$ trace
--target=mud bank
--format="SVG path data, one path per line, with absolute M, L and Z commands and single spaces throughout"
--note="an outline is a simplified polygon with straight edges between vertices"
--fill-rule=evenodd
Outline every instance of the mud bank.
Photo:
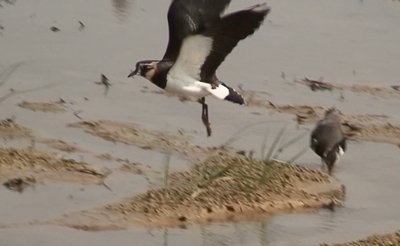
M 398 232 L 387 234 L 373 235 L 366 238 L 355 241 L 343 243 L 333 244 L 321 244 L 318 246 L 378 246 L 376 245 L 383 246 L 396 246 L 400 245 L 400 231 L 396 231 Z
M 109 171 L 104 169 L 97 168 L 87 163 L 75 161 L 71 159 L 66 159 L 59 155 L 44 152 L 30 148 L 24 148 L 20 149 L 12 148 L 0 148 L 0 181 L 8 188 L 12 190 L 21 191 L 26 187 L 38 183 L 47 181 L 52 182 L 68 182 L 84 184 L 88 184 L 99 183 L 108 175 Z
M 163 188 L 155 189 L 150 189 L 144 193 L 122 202 L 108 205 L 102 208 L 71 214 L 56 222 L 58 224 L 85 230 L 98 230 L 121 229 L 136 225 L 151 227 L 176 226 L 184 226 L 188 223 L 203 223 L 215 221 L 229 221 L 256 220 L 267 215 L 295 212 L 308 212 L 320 208 L 333 209 L 337 206 L 341 206 L 344 198 L 344 188 L 336 179 L 321 172 L 302 167 L 274 161 L 265 163 L 259 160 L 251 160 L 245 157 L 228 155 L 225 153 L 221 153 L 197 165 L 188 171 L 172 173 L 166 180 Z

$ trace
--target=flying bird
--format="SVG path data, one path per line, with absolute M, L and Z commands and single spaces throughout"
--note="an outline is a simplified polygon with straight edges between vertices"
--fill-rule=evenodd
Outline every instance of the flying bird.
M 334 166 L 339 162 L 340 158 L 346 150 L 346 138 L 341 128 L 340 119 L 338 112 L 335 108 L 331 108 L 326 111 L 324 119 L 320 120 L 316 125 L 314 129 L 311 134 L 311 138 L 310 147 L 317 155 L 321 157 L 322 164 L 327 164 L 329 174 L 331 174 Z
M 199 102 L 202 106 L 202 112 L 201 117 L 207 131 L 207 136 L 211 136 L 211 128 L 208 116 L 208 106 L 205 101 L 205 97 L 211 95 L 217 98 L 239 104 L 244 105 L 245 101 L 242 95 L 218 79 L 216 75 L 216 70 L 228 55 L 240 41 L 251 35 L 260 27 L 270 10 L 266 4 L 258 4 L 245 9 L 222 16 L 221 15 L 228 6 L 231 0 L 173 0 L 168 11 L 169 40 L 165 54 L 161 60 L 145 60 L 137 62 L 135 70 L 129 74 L 128 78 L 138 74 L 162 89 L 177 96 L 182 101 L 192 101 Z

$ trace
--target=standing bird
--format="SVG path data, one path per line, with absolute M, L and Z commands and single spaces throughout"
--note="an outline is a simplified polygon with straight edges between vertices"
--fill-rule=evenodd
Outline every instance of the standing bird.
M 331 174 L 333 167 L 339 162 L 341 154 L 342 156 L 346 150 L 346 139 L 341 129 L 340 119 L 335 108 L 331 108 L 325 112 L 325 118 L 319 121 L 316 126 L 311 135 L 311 142 L 310 147 L 317 155 L 321 157 L 322 165 L 325 163 L 327 165 L 329 174 Z
M 241 105 L 245 104 L 243 96 L 217 78 L 216 71 L 228 54 L 232 51 L 239 41 L 251 35 L 259 28 L 266 16 L 270 12 L 270 8 L 264 3 L 220 17 L 231 0 L 173 0 L 168 11 L 169 39 L 168 45 L 162 60 L 146 60 L 137 62 L 135 70 L 129 74 L 128 78 L 136 75 L 140 75 L 162 89 L 179 97 L 182 102 L 187 100 L 202 103 L 202 120 L 207 130 L 207 135 L 211 137 L 211 129 L 208 117 L 208 107 L 204 100 L 206 96 L 212 95 L 222 100 L 227 100 Z

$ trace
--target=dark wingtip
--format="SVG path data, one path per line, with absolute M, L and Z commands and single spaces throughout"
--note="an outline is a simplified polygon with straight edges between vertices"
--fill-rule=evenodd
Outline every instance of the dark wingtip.
M 271 7 L 267 5 L 268 4 L 264 2 L 264 3 L 254 5 L 248 8 L 248 9 L 252 10 L 256 12 L 263 13 L 265 15 L 266 15 L 271 12 Z
M 242 105 L 246 105 L 246 103 L 244 97 L 239 93 L 235 90 L 227 85 L 225 83 L 221 82 L 221 85 L 227 87 L 229 91 L 229 95 L 228 95 L 223 99 L 225 100 Z

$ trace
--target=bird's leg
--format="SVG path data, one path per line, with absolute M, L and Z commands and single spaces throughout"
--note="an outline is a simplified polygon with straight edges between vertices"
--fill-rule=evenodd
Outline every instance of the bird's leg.
M 326 163 L 324 159 L 322 157 L 321 160 L 321 168 L 323 172 L 326 168 Z
M 208 137 L 211 136 L 211 132 L 212 132 L 208 117 L 208 106 L 205 102 L 205 98 L 204 97 L 200 99 L 199 102 L 200 103 L 202 104 L 202 119 L 203 123 L 205 126 L 207 131 L 207 135 Z
M 328 174 L 331 175 L 332 175 L 333 170 L 333 166 L 328 166 Z
M 328 163 L 327 161 L 328 173 L 330 175 L 332 175 L 333 170 L 335 163 L 329 163 L 331 162 Z

